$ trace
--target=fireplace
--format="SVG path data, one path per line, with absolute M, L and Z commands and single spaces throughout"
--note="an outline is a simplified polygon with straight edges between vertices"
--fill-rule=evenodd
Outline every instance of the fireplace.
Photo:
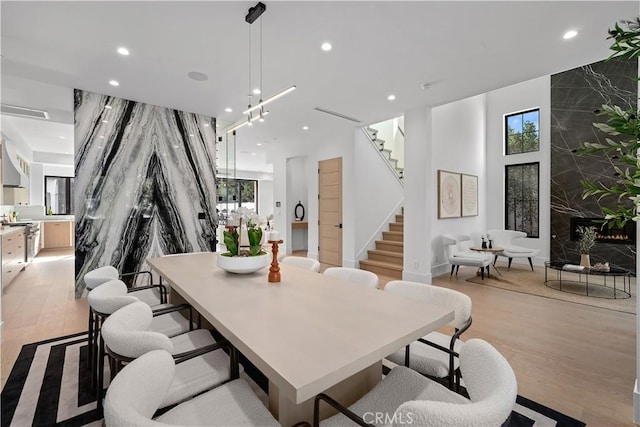
M 635 245 L 636 239 L 636 223 L 633 221 L 628 221 L 624 228 L 610 228 L 607 226 L 602 224 L 602 218 L 590 218 L 572 217 L 570 220 L 570 240 L 575 241 L 579 240 L 580 235 L 576 229 L 581 226 L 592 227 L 596 228 L 596 242 L 603 243 Z

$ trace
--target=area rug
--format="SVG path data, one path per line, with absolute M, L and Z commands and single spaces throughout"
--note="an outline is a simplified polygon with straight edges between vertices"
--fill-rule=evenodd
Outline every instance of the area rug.
M 90 391 L 86 366 L 87 360 L 87 334 L 83 333 L 24 345 L 0 396 L 2 412 L 1 426 L 102 426 L 102 419 L 96 408 L 95 396 Z M 518 397 L 508 425 L 514 427 L 547 426 L 584 427 L 584 423 L 522 397 Z
M 636 277 L 631 277 L 631 298 L 625 298 L 609 299 L 583 295 L 585 291 L 584 285 L 572 283 L 565 280 L 578 280 L 578 274 L 567 272 L 562 272 L 563 284 L 563 290 L 572 292 L 561 291 L 545 285 L 545 267 L 536 266 L 533 272 L 527 267 L 514 267 L 510 269 L 497 263 L 501 275 L 496 273 L 492 266 L 490 278 L 485 276 L 484 280 L 479 276 L 468 277 L 467 281 L 475 284 L 492 287 L 554 299 L 587 305 L 634 314 L 636 313 Z M 590 294 L 596 295 L 603 290 L 598 287 L 589 285 Z M 556 271 L 548 269 L 548 279 L 556 279 Z M 590 283 L 601 281 L 600 277 L 593 277 Z M 619 276 L 617 283 L 619 289 L 621 286 L 621 279 Z M 613 284 L 610 277 L 606 284 Z M 552 285 L 557 288 L 557 284 Z M 582 280 L 584 281 L 584 274 Z

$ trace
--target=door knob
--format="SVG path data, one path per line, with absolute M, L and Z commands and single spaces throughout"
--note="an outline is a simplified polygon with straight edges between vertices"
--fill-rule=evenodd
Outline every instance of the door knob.
M 334 227 L 342 229 L 343 228 L 342 223 L 335 225 Z

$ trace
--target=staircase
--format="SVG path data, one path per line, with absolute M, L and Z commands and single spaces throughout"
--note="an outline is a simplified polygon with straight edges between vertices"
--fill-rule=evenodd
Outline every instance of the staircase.
M 403 179 L 403 168 L 398 166 L 399 161 L 393 157 L 393 151 L 385 147 L 385 140 L 378 138 L 378 130 L 372 127 L 365 127 L 364 129 L 370 140 L 378 149 L 383 157 L 389 165 L 395 172 L 399 179 Z M 402 129 L 398 128 L 400 131 Z
M 382 240 L 376 240 L 376 249 L 368 251 L 368 259 L 360 261 L 360 269 L 367 270 L 379 275 L 386 276 L 395 279 L 401 279 L 403 267 L 403 241 L 404 231 L 403 215 L 396 215 L 395 222 L 389 224 L 389 231 L 383 232 Z

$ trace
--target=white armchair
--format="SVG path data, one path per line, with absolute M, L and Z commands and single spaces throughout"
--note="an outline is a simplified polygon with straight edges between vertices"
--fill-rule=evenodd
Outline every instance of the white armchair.
M 454 272 L 457 274 L 460 266 L 470 266 L 480 268 L 482 280 L 484 278 L 485 268 L 488 276 L 489 274 L 489 265 L 491 262 L 491 255 L 472 251 L 469 249 L 473 244 L 468 235 L 451 236 L 453 235 L 443 235 L 443 241 L 448 261 L 451 265 L 451 270 L 450 277 Z
M 524 238 L 528 235 L 524 232 L 509 230 L 489 230 L 488 233 L 492 242 L 492 246 L 495 247 L 503 248 L 502 252 L 495 254 L 493 262 L 494 266 L 498 256 L 503 256 L 508 258 L 508 268 L 510 268 L 513 258 L 528 258 L 532 271 L 534 270 L 532 258 L 539 254 L 539 250 L 516 245 L 514 242 L 518 239 Z

